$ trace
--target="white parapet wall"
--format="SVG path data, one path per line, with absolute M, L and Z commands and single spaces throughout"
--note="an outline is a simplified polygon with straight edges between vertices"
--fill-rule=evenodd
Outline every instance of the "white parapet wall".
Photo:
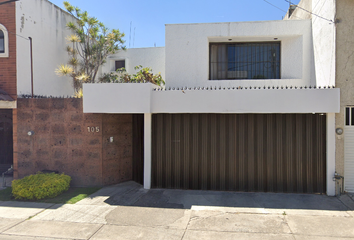
M 83 100 L 85 113 L 329 113 L 338 113 L 340 109 L 339 102 L 340 90 L 336 88 L 324 89 L 227 89 L 213 89 L 173 90 L 170 91 L 154 89 L 153 85 L 149 83 L 142 84 L 134 83 L 112 83 L 108 84 L 84 84 L 84 96 Z
M 151 106 L 151 94 L 153 91 L 153 85 L 149 83 L 102 83 L 100 84 L 83 84 L 83 90 L 84 94 L 83 99 L 83 108 L 85 113 L 150 113 L 151 111 L 150 104 Z
M 209 86 L 236 87 L 240 86 L 244 87 L 257 86 L 305 86 L 316 85 L 312 36 L 311 20 L 295 20 L 281 21 L 240 22 L 212 23 L 190 24 L 166 24 L 166 45 L 165 49 L 166 59 L 166 87 L 187 87 Z M 209 61 L 210 57 L 209 50 L 211 43 L 263 42 L 280 42 L 281 46 L 281 65 L 280 79 L 276 80 L 266 79 L 218 80 L 209 80 Z

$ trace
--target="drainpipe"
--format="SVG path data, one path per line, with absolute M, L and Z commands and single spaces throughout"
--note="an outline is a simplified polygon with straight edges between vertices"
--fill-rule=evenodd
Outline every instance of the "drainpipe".
M 34 97 L 33 82 L 33 58 L 32 43 L 32 38 L 30 37 L 28 37 L 30 41 L 30 54 L 31 70 L 31 92 L 32 98 Z

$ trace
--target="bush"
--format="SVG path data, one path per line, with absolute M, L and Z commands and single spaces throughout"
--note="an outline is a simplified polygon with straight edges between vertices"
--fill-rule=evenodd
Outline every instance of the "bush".
M 12 185 L 12 193 L 15 199 L 26 200 L 37 200 L 45 198 L 53 198 L 57 196 L 63 192 L 68 190 L 70 185 L 71 177 L 65 174 L 45 173 L 38 172 L 37 174 L 27 176 L 22 179 L 17 180 L 13 180 Z

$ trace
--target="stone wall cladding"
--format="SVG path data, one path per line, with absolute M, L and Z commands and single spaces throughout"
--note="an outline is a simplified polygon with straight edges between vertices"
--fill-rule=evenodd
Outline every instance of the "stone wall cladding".
M 47 169 L 62 172 L 71 176 L 73 186 L 98 186 L 118 183 L 124 181 L 131 180 L 132 164 L 131 150 L 132 142 L 132 115 L 110 114 L 83 114 L 82 99 L 59 99 L 18 99 L 18 112 L 17 116 L 18 126 L 18 175 L 20 178 L 38 171 Z M 114 143 L 109 143 L 109 137 L 114 136 Z M 29 136 L 28 131 L 34 131 L 34 135 Z
M 103 175 L 103 182 L 105 185 L 125 181 L 132 179 L 132 115 L 128 114 L 124 115 L 113 115 L 103 114 L 103 127 L 102 131 L 103 137 L 103 166 L 103 170 L 106 174 Z M 111 137 L 113 137 L 113 142 L 109 142 Z M 115 174 L 116 171 L 120 174 Z

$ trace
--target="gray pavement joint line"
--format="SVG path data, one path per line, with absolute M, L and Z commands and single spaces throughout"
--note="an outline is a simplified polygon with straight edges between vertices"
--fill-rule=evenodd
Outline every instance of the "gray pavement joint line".
M 211 216 L 205 217 L 195 216 L 191 217 L 189 223 L 192 219 L 192 221 L 200 219 L 204 219 L 202 220 L 208 219 L 213 217 L 217 217 L 220 216 L 225 215 L 224 211 L 223 213 L 216 214 Z
M 70 208 L 66 208 L 64 207 L 63 209 L 76 213 L 79 213 L 84 214 L 90 216 L 92 216 L 96 218 L 100 217 L 101 214 L 96 215 L 94 214 L 88 213 L 83 211 L 71 209 Z M 79 205 L 82 206 L 93 206 L 91 205 Z M 35 216 L 36 216 L 41 213 L 41 212 L 37 214 L 31 217 L 31 218 Z M 42 213 L 44 211 L 43 209 Z M 56 210 L 55 208 L 54 210 Z
M 56 204 L 53 204 L 49 206 L 48 207 L 43 209 L 43 210 L 39 212 L 34 215 L 30 216 L 26 219 L 24 220 L 29 220 L 43 212 L 48 209 L 55 205 Z
M 87 240 L 91 239 L 95 234 L 103 228 L 104 225 L 105 227 L 105 224 L 101 224 L 101 225 L 91 236 L 87 238 Z
M 315 237 L 327 238 L 342 239 L 349 239 L 347 238 L 353 239 L 353 236 L 341 236 L 325 235 L 307 235 L 299 233 L 293 235 L 296 236 L 300 236 Z
M 194 229 L 188 229 L 188 231 L 201 232 L 205 232 L 205 231 L 209 232 L 224 233 L 235 233 L 252 234 L 259 234 L 284 235 L 292 235 L 296 240 L 295 236 L 299 236 L 314 237 L 328 237 L 333 238 L 333 236 L 315 235 L 296 234 L 288 233 L 274 233 L 268 232 L 270 233 L 258 232 L 253 232 L 235 231 L 218 231 L 212 230 Z M 344 239 L 353 238 L 352 236 L 335 236 L 336 239 Z
M 207 231 L 207 232 L 224 233 L 235 233 L 252 234 L 261 234 L 278 235 L 292 235 L 294 234 L 288 233 L 283 233 L 265 232 L 259 232 L 241 231 L 231 231 L 223 230 L 221 231 L 201 229 L 187 229 L 188 231 L 203 232 Z M 315 235 L 301 235 L 304 236 L 317 236 Z M 296 235 L 298 235 L 297 233 Z M 323 237 L 322 235 L 321 237 Z
M 0 232 L 0 234 L 1 234 L 10 229 L 26 221 L 28 219 L 25 219 L 21 221 L 16 224 L 9 227 Z
M 338 196 L 337 199 L 350 210 L 354 210 L 354 209 L 353 209 L 349 206 L 344 203 Z
M 41 213 L 47 209 L 55 205 L 56 204 L 51 204 L 53 205 L 48 206 L 48 208 L 46 208 L 36 214 L 32 216 L 30 216 L 26 219 L 25 219 L 22 221 L 6 229 L 1 232 L 0 233 L 0 234 L 20 224 L 28 220 Z
M 192 212 L 190 212 L 188 221 L 184 230 L 183 234 L 181 238 L 181 240 L 183 239 L 185 235 L 187 230 L 190 223 L 191 217 Z
M 260 207 L 258 208 L 262 208 L 265 209 L 265 207 L 258 203 L 256 199 L 257 196 L 253 198 L 253 199 L 255 203 L 256 204 Z
M 1 236 L 17 236 L 22 238 L 26 237 L 30 237 L 34 239 L 36 239 L 39 237 L 37 236 L 22 235 L 14 234 L 0 233 L 0 238 L 1 240 Z M 56 237 L 52 237 L 48 238 L 44 237 L 42 238 L 49 239 L 57 239 L 64 240 L 62 239 L 69 240 L 79 240 L 76 238 L 68 238 Z
M 295 234 L 294 233 L 290 227 L 290 225 L 288 223 L 287 219 L 287 215 L 286 215 L 284 216 L 283 217 L 283 221 L 288 227 L 294 240 L 296 240 Z M 286 214 L 285 210 L 284 213 Z
M 132 205 L 134 204 L 140 200 L 143 196 L 145 194 L 140 194 L 140 195 L 137 200 L 133 202 L 130 206 L 134 206 Z

